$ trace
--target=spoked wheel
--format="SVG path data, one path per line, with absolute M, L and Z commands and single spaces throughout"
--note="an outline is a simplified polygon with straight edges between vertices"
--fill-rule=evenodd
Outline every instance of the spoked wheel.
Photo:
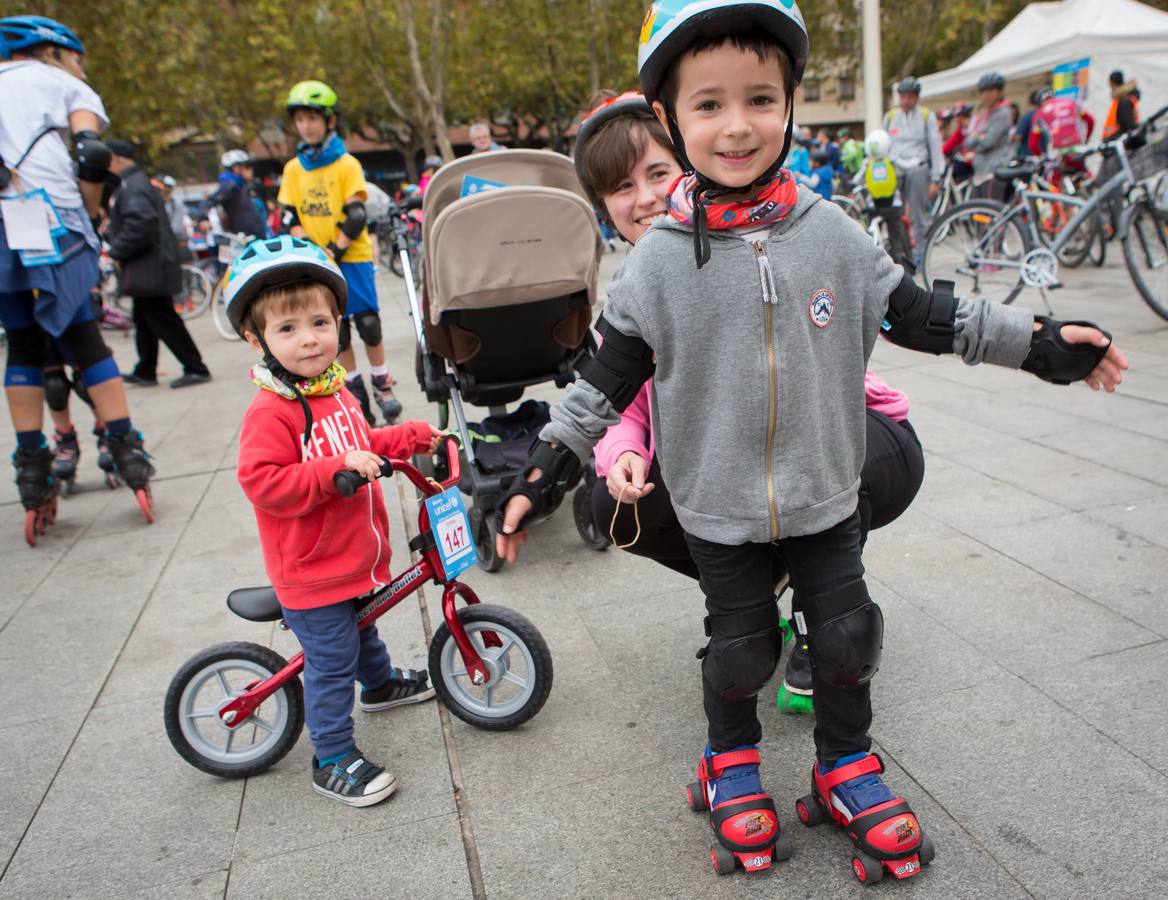
M 202 314 L 206 309 L 214 290 L 214 282 L 204 270 L 192 264 L 183 264 L 182 269 L 182 291 L 174 298 L 176 311 L 184 320 L 194 318 Z
M 198 654 L 183 665 L 171 681 L 164 703 L 164 721 L 168 737 L 179 754 L 194 767 L 214 775 L 230 778 L 244 778 L 265 771 L 285 756 L 295 743 L 303 726 L 304 708 L 301 681 L 294 678 L 265 700 L 249 718 L 234 728 L 227 728 L 217 712 L 228 701 L 242 694 L 253 685 L 269 678 L 286 665 L 286 660 L 268 648 L 253 643 L 233 642 L 212 647 Z
M 149 487 L 135 489 L 135 497 L 138 505 L 148 525 L 153 524 L 155 519 L 152 496 Z
M 933 224 L 928 233 L 922 255 L 922 272 L 926 285 L 939 278 L 955 281 L 955 295 L 961 297 L 975 297 L 1002 303 L 1011 303 L 1022 289 L 1021 263 L 1030 249 L 1029 239 L 1022 229 L 1017 215 L 1008 219 L 1000 218 L 1005 205 L 993 200 L 976 200 L 953 207 Z
M 1168 319 L 1168 211 L 1157 209 L 1142 200 L 1135 205 L 1123 243 L 1125 261 L 1134 284 L 1142 297 L 1159 317 Z
M 611 543 L 610 537 L 599 528 L 593 518 L 591 505 L 592 481 L 586 477 L 573 493 L 572 507 L 574 520 L 578 533 L 585 544 L 594 550 L 605 551 Z
M 553 668 L 550 650 L 540 632 L 523 616 L 514 610 L 494 605 L 476 604 L 458 609 L 459 619 L 473 646 L 488 668 L 490 675 L 484 684 L 476 685 L 467 670 L 447 623 L 437 629 L 430 645 L 428 663 L 436 692 L 453 714 L 472 725 L 487 730 L 510 730 L 532 718 L 544 705 L 552 687 Z
M 485 513 L 477 506 L 473 506 L 469 512 L 469 516 L 474 537 L 479 567 L 488 572 L 496 572 L 503 567 L 505 560 L 498 554 L 495 540 L 497 531 L 494 512 Z
M 862 851 L 856 851 L 852 861 L 853 872 L 857 880 L 865 884 L 872 884 L 881 881 L 883 877 L 883 868 L 881 863 Z

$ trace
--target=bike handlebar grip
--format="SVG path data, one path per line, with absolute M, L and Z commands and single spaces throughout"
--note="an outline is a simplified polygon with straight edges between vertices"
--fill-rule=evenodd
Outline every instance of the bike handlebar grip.
M 458 437 L 452 434 L 448 434 L 443 437 L 442 441 L 445 446 L 449 471 L 452 477 L 455 475 L 460 475 L 460 449 L 461 443 Z
M 334 475 L 334 482 L 338 491 L 342 497 L 349 498 L 353 496 L 359 488 L 368 483 L 368 479 L 354 471 L 350 470 L 344 470 Z
M 342 497 L 350 498 L 363 486 L 369 483 L 369 479 L 352 470 L 343 470 L 334 475 L 334 483 Z M 393 464 L 387 457 L 381 457 L 381 477 L 387 477 L 393 473 Z

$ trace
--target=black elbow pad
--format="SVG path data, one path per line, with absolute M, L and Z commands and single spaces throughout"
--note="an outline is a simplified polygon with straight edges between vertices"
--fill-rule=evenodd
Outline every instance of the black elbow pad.
M 893 343 L 910 349 L 937 354 L 952 353 L 956 307 L 953 281 L 934 280 L 932 292 L 922 289 L 907 273 L 890 297 L 883 328 L 886 337 Z
M 355 201 L 345 205 L 342 209 L 346 216 L 340 227 L 341 232 L 351 241 L 356 240 L 365 228 L 367 224 L 367 211 L 364 203 L 360 201 Z
M 82 182 L 103 184 L 112 159 L 112 153 L 96 132 L 86 130 L 71 134 L 71 151 L 78 168 L 78 177 Z
M 596 326 L 604 340 L 594 356 L 587 358 L 579 367 L 580 376 L 601 391 L 609 400 L 618 412 L 624 412 L 633 401 L 642 385 L 653 376 L 655 365 L 652 349 L 640 338 L 625 335 L 615 329 L 601 316 Z
M 293 227 L 297 227 L 301 225 L 297 211 L 294 206 L 284 205 L 282 208 L 281 225 L 286 232 L 290 231 Z

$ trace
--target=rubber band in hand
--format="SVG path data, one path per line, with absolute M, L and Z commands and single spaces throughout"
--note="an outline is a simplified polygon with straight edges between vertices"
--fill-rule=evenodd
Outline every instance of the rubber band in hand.
M 639 498 L 634 500 L 633 507 L 636 529 L 635 535 L 631 541 L 625 544 L 619 544 L 614 533 L 616 522 L 623 500 L 624 492 L 633 485 L 627 482 L 621 489 L 620 494 L 617 499 L 617 504 L 610 523 L 609 536 L 616 548 L 621 550 L 630 548 L 636 544 L 641 534 L 641 525 L 639 519 L 639 513 L 638 506 Z

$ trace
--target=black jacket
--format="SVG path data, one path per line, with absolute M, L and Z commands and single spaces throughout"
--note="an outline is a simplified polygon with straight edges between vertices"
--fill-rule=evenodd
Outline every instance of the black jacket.
M 181 290 L 182 277 L 177 240 L 170 226 L 161 196 L 151 183 L 145 172 L 135 165 L 122 172 L 121 184 L 112 197 L 109 226 L 106 234 L 111 257 L 121 263 L 122 290 L 131 296 L 172 296 Z
M 263 218 L 255 204 L 255 200 L 250 185 L 241 185 L 227 172 L 220 176 L 217 190 L 200 205 L 200 216 L 205 218 L 210 208 L 214 206 L 220 206 L 226 215 L 226 230 L 235 233 L 242 233 L 252 237 L 264 237 L 267 232 Z

